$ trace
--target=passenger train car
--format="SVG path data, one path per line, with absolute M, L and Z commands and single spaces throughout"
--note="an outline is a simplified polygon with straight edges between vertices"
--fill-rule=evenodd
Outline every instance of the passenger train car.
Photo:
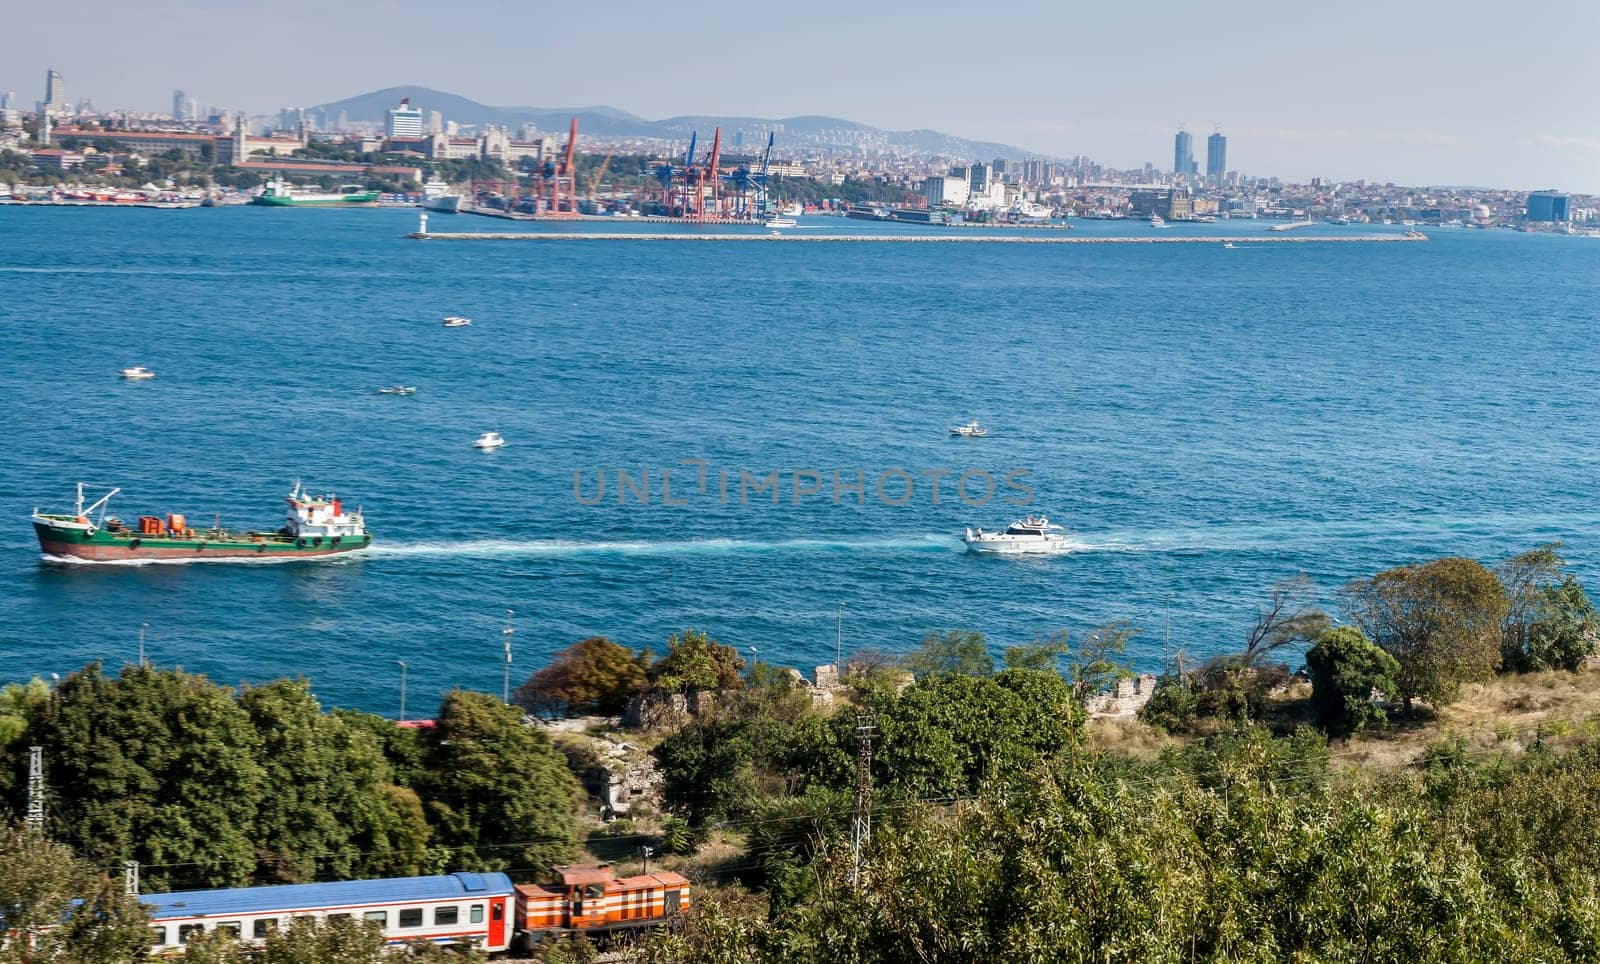
M 142 894 L 139 899 L 151 909 L 152 955 L 181 953 L 182 946 L 198 931 L 222 931 L 247 940 L 260 940 L 299 917 L 330 918 L 351 917 L 379 922 L 390 944 L 421 940 L 450 943 L 466 940 L 489 952 L 507 950 L 511 939 L 510 921 L 514 888 L 505 873 L 458 873 L 449 875 Z
M 248 941 L 259 941 L 298 918 L 354 918 L 378 922 L 391 945 L 420 940 L 451 944 L 465 940 L 487 952 L 532 951 L 544 938 L 579 932 L 603 941 L 616 934 L 675 924 L 689 908 L 690 884 L 685 877 L 668 871 L 616 879 L 609 864 L 558 867 L 558 881 L 545 885 L 514 885 L 504 873 L 457 873 L 448 875 L 143 894 L 139 899 L 151 910 L 151 956 L 176 956 L 196 933 L 220 931 Z

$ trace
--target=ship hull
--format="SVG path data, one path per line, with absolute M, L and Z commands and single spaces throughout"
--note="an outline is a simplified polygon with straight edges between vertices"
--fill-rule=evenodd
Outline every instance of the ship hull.
M 224 533 L 221 538 L 205 538 L 203 533 L 192 538 L 140 535 L 131 533 L 115 534 L 102 530 L 87 534 L 79 530 L 59 528 L 34 522 L 41 552 L 48 557 L 74 561 L 93 562 L 241 560 L 284 561 L 320 558 L 362 550 L 371 544 L 371 536 L 357 536 L 332 539 L 292 539 L 276 534 L 242 534 Z
M 292 206 L 315 207 L 359 205 L 376 205 L 378 198 L 377 192 L 353 195 L 317 196 L 301 196 L 263 195 L 253 198 L 250 203 L 261 206 Z

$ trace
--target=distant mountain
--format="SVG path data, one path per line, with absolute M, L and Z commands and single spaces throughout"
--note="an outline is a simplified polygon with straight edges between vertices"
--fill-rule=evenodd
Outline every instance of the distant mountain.
M 967 159 L 987 159 L 999 156 L 1022 157 L 1033 153 L 1014 146 L 966 139 L 932 130 L 890 131 L 846 119 L 812 115 L 777 119 L 702 115 L 686 115 L 651 121 L 613 107 L 544 108 L 523 106 L 494 107 L 454 94 L 418 86 L 396 86 L 316 106 L 332 121 L 343 111 L 350 122 L 383 123 L 387 111 L 404 98 L 425 112 L 438 110 L 444 118 L 465 125 L 495 124 L 514 128 L 531 123 L 543 131 L 562 131 L 576 115 L 581 133 L 610 137 L 648 138 L 681 143 L 697 132 L 707 141 L 716 127 L 722 127 L 725 144 L 731 146 L 739 139 L 747 149 L 763 144 L 769 131 L 777 132 L 778 155 L 789 156 L 810 149 L 851 149 Z

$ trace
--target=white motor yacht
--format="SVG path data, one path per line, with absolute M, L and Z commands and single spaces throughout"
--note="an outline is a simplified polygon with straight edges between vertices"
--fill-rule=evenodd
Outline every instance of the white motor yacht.
M 443 321 L 443 326 L 451 328 L 463 327 L 471 325 L 471 319 L 461 316 L 446 316 Z
M 993 554 L 1060 554 L 1072 551 L 1073 544 L 1062 527 L 1051 524 L 1045 516 L 1030 516 L 1013 523 L 1000 532 L 987 532 L 981 528 L 966 530 L 963 540 L 969 551 Z
M 496 449 L 506 444 L 505 440 L 498 432 L 491 431 L 481 434 L 473 443 L 474 447 L 484 450 Z
M 134 366 L 119 370 L 120 377 L 131 380 L 143 380 L 153 378 L 155 373 L 141 366 Z
M 793 218 L 781 215 L 775 215 L 767 218 L 763 223 L 765 227 L 772 228 L 791 228 L 797 226 L 797 221 Z
M 1148 221 L 1151 227 L 1165 227 L 1167 224 L 1166 220 L 1158 214 L 1152 214 Z
M 950 432 L 952 435 L 962 437 L 982 437 L 988 435 L 988 430 L 980 425 L 978 421 L 974 420 L 966 424 L 951 427 Z

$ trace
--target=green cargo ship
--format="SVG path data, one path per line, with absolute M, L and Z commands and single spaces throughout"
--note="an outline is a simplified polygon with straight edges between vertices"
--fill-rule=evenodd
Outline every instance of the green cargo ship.
M 333 193 L 311 191 L 293 188 L 279 178 L 265 185 L 261 194 L 253 198 L 251 203 L 264 206 L 327 206 L 376 204 L 379 198 L 379 191 L 367 190 L 358 185 L 348 185 Z
M 264 560 L 281 561 L 322 557 L 364 549 L 372 543 L 372 536 L 365 528 L 361 508 L 348 513 L 337 495 L 310 495 L 297 483 L 285 500 L 288 506 L 286 525 L 275 531 L 231 531 L 217 524 L 205 529 L 192 529 L 183 515 L 142 516 L 131 526 L 106 513 L 107 502 L 121 490 L 114 488 L 86 507 L 83 482 L 78 484 L 75 510 L 69 514 L 46 514 L 36 510 L 30 518 L 46 560 L 96 562 L 222 560 Z

